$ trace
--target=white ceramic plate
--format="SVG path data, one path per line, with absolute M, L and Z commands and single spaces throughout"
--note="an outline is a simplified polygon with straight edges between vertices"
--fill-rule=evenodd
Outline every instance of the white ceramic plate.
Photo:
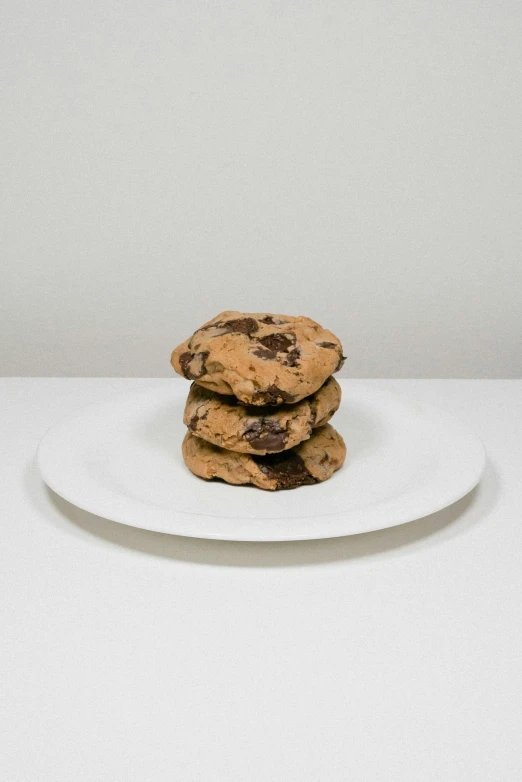
M 42 439 L 38 451 L 38 463 L 45 482 L 66 500 L 92 513 L 124 524 L 178 535 L 233 540 L 266 541 L 325 538 L 366 532 L 411 521 L 439 510 L 461 498 L 479 482 L 486 458 L 481 442 L 461 421 L 428 405 L 405 401 L 398 397 L 349 380 L 341 380 L 344 401 L 332 422 L 346 440 L 348 454 L 344 467 L 327 482 L 288 491 L 268 492 L 251 487 L 204 481 L 191 474 L 183 463 L 180 445 L 186 430 L 181 420 L 189 384 L 174 379 L 159 386 L 137 390 L 84 408 L 53 426 Z

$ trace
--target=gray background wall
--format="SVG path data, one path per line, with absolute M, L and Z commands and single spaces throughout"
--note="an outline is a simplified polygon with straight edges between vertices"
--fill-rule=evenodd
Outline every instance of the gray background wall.
M 521 320 L 522 262 L 521 108 L 522 5 L 517 1 L 442 0 L 321 1 L 119 2 L 17 2 L 3 2 L 1 138 L 2 175 L 1 198 L 2 304 L 0 318 L 3 375 L 170 375 L 169 351 L 204 321 L 224 308 L 308 314 L 336 331 L 346 344 L 346 374 L 365 376 L 518 376 L 522 375 Z

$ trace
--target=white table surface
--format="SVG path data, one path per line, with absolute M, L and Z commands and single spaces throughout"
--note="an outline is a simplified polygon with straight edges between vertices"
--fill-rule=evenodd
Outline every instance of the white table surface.
M 79 406 L 128 389 L 176 380 L 70 379 L 4 379 L 0 381 L 1 554 L 0 653 L 0 779 L 10 782 L 104 782 L 221 780 L 247 782 L 371 780 L 397 782 L 521 781 L 522 765 L 522 381 L 366 381 L 445 408 L 469 422 L 486 444 L 489 464 L 479 488 L 447 510 L 401 527 L 351 538 L 272 544 L 236 543 L 177 538 L 118 525 L 76 509 L 44 488 L 34 464 L 37 442 L 51 424 Z

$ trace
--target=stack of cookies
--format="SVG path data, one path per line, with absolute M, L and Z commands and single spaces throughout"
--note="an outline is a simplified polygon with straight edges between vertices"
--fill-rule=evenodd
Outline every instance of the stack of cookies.
M 252 484 L 267 490 L 287 489 L 325 481 L 343 464 L 346 451 L 343 439 L 328 422 L 338 408 L 341 400 L 341 388 L 332 376 L 343 364 L 342 346 L 337 337 L 309 318 L 267 314 L 256 314 L 225 311 L 205 324 L 172 352 L 171 362 L 176 372 L 193 381 L 185 407 L 184 422 L 188 429 L 181 448 L 185 462 L 192 472 L 205 479 L 219 478 L 231 484 Z

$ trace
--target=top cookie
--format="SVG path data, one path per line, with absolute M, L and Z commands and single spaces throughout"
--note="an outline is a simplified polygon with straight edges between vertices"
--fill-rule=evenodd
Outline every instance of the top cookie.
M 252 405 L 276 405 L 296 402 L 315 392 L 331 374 L 340 369 L 344 360 L 341 343 L 335 335 L 307 317 L 225 311 L 205 324 L 172 352 L 171 362 L 176 372 L 217 393 L 236 396 L 241 403 Z

